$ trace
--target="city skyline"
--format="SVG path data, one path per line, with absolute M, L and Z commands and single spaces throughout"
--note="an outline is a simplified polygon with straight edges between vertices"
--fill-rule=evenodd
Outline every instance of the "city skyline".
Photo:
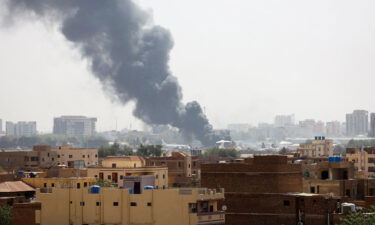
M 175 45 L 171 53 L 171 70 L 181 83 L 185 102 L 197 99 L 205 109 L 208 118 L 216 128 L 224 128 L 231 123 L 247 123 L 256 124 L 261 121 L 271 122 L 276 114 L 285 114 L 296 113 L 297 120 L 308 118 L 325 121 L 337 120 L 344 121 L 346 116 L 342 113 L 358 108 L 375 111 L 375 103 L 369 100 L 371 93 L 371 84 L 374 80 L 372 62 L 375 57 L 375 47 L 372 40 L 367 38 L 374 35 L 372 13 L 375 6 L 373 2 L 367 1 L 353 5 L 348 1 L 341 1 L 305 3 L 294 1 L 287 4 L 272 1 L 268 3 L 257 1 L 247 3 L 239 1 L 229 5 L 223 1 L 206 1 L 200 9 L 195 9 L 197 2 L 171 3 L 161 0 L 153 1 L 141 0 L 142 6 L 153 13 L 155 23 L 169 29 L 174 38 Z M 124 106 L 106 94 L 98 80 L 91 75 L 87 68 L 87 62 L 81 58 L 72 45 L 59 34 L 55 25 L 45 25 L 40 22 L 30 23 L 21 19 L 12 27 L 5 27 L 0 30 L 1 59 L 4 65 L 0 70 L 3 87 L 0 91 L 0 103 L 2 107 L 0 117 L 11 121 L 26 120 L 37 120 L 41 131 L 51 131 L 52 118 L 56 115 L 84 115 L 98 117 L 98 130 L 111 130 L 117 128 L 131 128 L 141 129 L 143 125 L 140 121 L 132 116 L 134 102 Z M 205 18 L 206 10 L 211 5 L 218 6 L 208 11 L 211 17 L 221 22 L 213 26 L 211 20 Z M 196 10 L 196 18 L 189 18 L 189 10 Z M 8 95 L 15 89 L 20 90 L 18 94 Z M 228 33 L 221 32 L 221 28 L 229 29 Z M 220 17 L 224 12 L 228 12 L 227 17 Z M 269 18 L 271 11 L 276 17 Z M 312 16 L 319 12 L 320 17 Z M 34 110 L 23 110 L 30 107 Z M 237 15 L 241 15 L 241 21 Z

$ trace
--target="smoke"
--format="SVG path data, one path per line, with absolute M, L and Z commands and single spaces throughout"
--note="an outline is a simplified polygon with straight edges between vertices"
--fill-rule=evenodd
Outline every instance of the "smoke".
M 16 17 L 27 15 L 53 22 L 58 24 L 63 35 L 78 48 L 83 57 L 89 61 L 91 71 L 105 85 L 109 85 L 111 90 L 124 105 L 130 101 L 135 101 L 135 108 L 133 113 L 136 117 L 149 124 L 169 124 L 178 128 L 189 139 L 197 138 L 204 145 L 212 145 L 219 138 L 213 134 L 212 127 L 204 114 L 200 105 L 196 101 L 185 104 L 182 103 L 182 95 L 181 88 L 176 78 L 172 75 L 168 65 L 170 52 L 173 46 L 173 42 L 170 32 L 162 27 L 153 25 L 151 16 L 130 0 L 10 0 L 5 2 L 11 16 Z

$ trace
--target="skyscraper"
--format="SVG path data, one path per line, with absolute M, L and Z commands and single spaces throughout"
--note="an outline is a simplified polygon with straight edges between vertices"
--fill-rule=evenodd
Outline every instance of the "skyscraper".
M 370 118 L 370 127 L 369 136 L 371 137 L 375 137 L 375 113 L 371 113 Z
M 6 135 L 9 136 L 33 136 L 37 134 L 37 126 L 35 121 L 28 122 L 22 121 L 15 123 L 7 121 L 6 124 Z
M 346 134 L 347 136 L 366 135 L 368 134 L 368 111 L 364 110 L 355 110 L 350 114 L 346 114 Z
M 95 118 L 91 118 L 83 116 L 60 116 L 62 117 L 54 118 L 54 122 L 53 133 L 56 134 L 70 136 L 91 136 L 95 135 L 96 129 L 96 125 L 97 119 Z

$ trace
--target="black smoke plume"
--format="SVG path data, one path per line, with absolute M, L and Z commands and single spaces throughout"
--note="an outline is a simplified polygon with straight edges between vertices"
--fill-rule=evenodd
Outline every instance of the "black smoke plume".
M 125 104 L 130 101 L 134 101 L 136 105 L 133 113 L 136 117 L 149 124 L 169 124 L 180 129 L 183 134 L 190 138 L 196 138 L 205 146 L 212 145 L 219 138 L 213 134 L 212 127 L 204 114 L 200 105 L 196 101 L 185 104 L 182 103 L 182 97 L 181 88 L 176 78 L 172 75 L 168 64 L 170 51 L 174 45 L 170 32 L 162 27 L 153 25 L 151 16 L 130 0 L 5 0 L 10 15 L 14 16 L 25 15 L 31 15 L 32 18 L 45 19 L 56 23 L 60 26 L 62 34 L 79 49 L 82 56 L 90 62 L 91 71 L 105 85 L 110 85 L 112 91 L 121 102 Z

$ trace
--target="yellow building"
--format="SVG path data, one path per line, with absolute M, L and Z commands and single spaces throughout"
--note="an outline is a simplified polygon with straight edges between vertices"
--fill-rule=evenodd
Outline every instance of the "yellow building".
M 92 168 L 87 168 L 87 177 L 94 177 L 98 179 L 110 182 L 115 185 L 122 186 L 124 177 L 127 176 L 145 176 L 150 175 L 155 176 L 155 185 L 154 185 L 156 189 L 161 188 L 168 188 L 168 167 L 139 167 L 127 168 L 95 167 Z
M 348 148 L 346 151 L 346 157 L 347 161 L 355 163 L 354 164 L 355 168 L 360 176 L 364 177 L 365 178 L 369 176 L 375 176 L 375 147 L 366 147 L 362 149 L 354 148 Z
M 146 165 L 144 158 L 140 156 L 107 156 L 109 157 L 105 157 L 102 161 L 102 165 L 103 167 L 114 168 L 121 168 L 138 167 L 142 167 Z
M 128 189 L 103 188 L 96 194 L 85 189 L 63 189 L 56 188 L 52 189 L 38 189 L 36 192 L 36 199 L 41 202 L 41 210 L 36 212 L 36 222 L 40 222 L 41 225 L 126 225 L 202 225 L 225 224 L 225 218 L 224 212 L 218 209 L 218 201 L 224 199 L 224 193 L 223 189 L 216 190 L 200 189 L 177 189 L 155 190 L 143 190 L 141 194 L 130 194 Z
M 329 139 L 325 139 L 325 137 L 315 137 L 315 140 L 313 140 L 303 144 L 300 144 L 299 148 L 297 149 L 297 153 L 298 153 L 300 157 L 311 157 L 313 158 L 318 157 L 322 157 L 327 156 L 325 157 L 332 156 L 333 154 L 333 141 Z
M 92 177 L 73 177 L 69 178 L 22 178 L 22 181 L 35 188 L 82 188 L 90 186 L 95 184 L 96 182 L 96 178 Z
M 85 167 L 92 165 L 98 165 L 98 151 L 97 149 L 93 149 L 73 148 L 72 146 L 66 145 L 65 146 L 61 146 L 56 149 L 52 150 L 52 152 L 56 154 L 56 165 L 65 165 L 69 167 L 70 167 L 78 166 L 73 164 L 77 162 L 81 162 L 80 166 Z

